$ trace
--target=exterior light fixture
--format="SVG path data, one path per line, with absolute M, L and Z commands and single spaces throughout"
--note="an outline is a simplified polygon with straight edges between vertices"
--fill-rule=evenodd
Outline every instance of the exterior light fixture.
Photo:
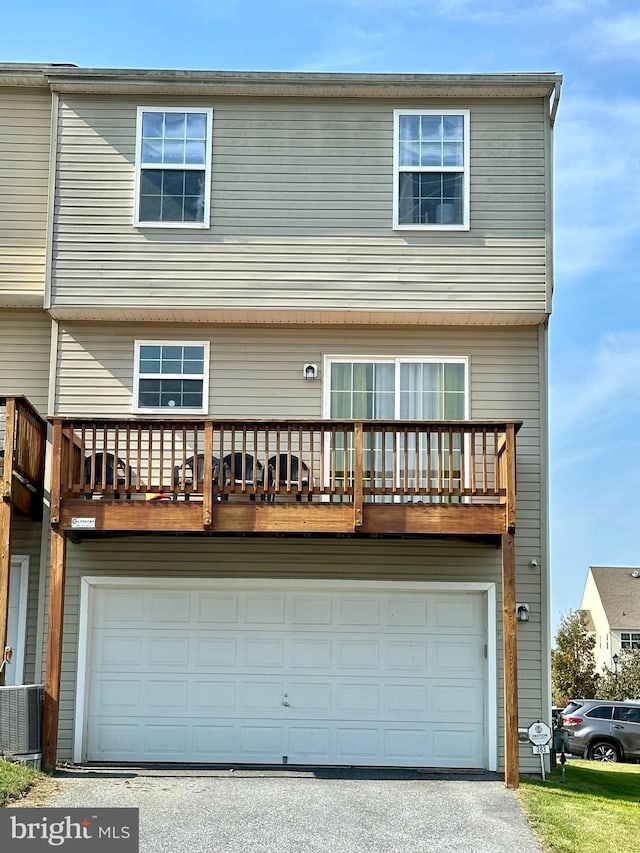
M 524 603 L 516 604 L 516 615 L 517 621 L 521 622 L 525 622 L 529 621 L 530 615 L 530 609 L 528 604 Z
M 317 364 L 313 363 L 308 363 L 303 366 L 303 375 L 306 380 L 315 380 L 318 375 L 318 368 Z
M 619 656 L 616 652 L 612 657 L 612 661 L 614 666 L 615 673 L 617 676 L 617 669 L 619 660 Z

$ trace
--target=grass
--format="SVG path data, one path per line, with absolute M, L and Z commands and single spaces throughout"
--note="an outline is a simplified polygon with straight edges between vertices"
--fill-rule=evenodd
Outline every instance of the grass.
M 25 793 L 30 790 L 35 783 L 44 778 L 44 774 L 31 768 L 16 764 L 0 760 L 0 806 L 5 805 L 8 801 L 19 798 Z
M 572 759 L 566 765 L 566 781 L 562 783 L 560 766 L 547 776 L 547 781 L 523 781 L 518 794 L 524 811 L 546 849 L 552 853 L 622 853 L 638 849 L 640 834 L 640 765 L 592 762 Z

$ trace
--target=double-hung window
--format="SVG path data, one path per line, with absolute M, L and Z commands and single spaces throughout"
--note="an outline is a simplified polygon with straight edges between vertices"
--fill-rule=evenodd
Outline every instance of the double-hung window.
M 209 344 L 204 342 L 135 341 L 134 411 L 140 413 L 207 414 L 208 399 Z
M 394 110 L 394 209 L 393 224 L 395 228 L 430 230 L 460 230 L 469 229 L 469 110 Z
M 209 227 L 210 209 L 212 108 L 139 107 L 137 116 L 135 213 L 134 225 L 170 227 Z

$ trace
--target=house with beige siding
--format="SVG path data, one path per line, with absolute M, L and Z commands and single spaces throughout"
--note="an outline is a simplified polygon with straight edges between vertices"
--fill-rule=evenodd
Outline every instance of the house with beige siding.
M 39 596 L 46 567 L 41 559 L 43 535 L 48 533 L 42 522 L 45 439 L 49 376 L 51 320 L 43 309 L 45 278 L 51 112 L 51 92 L 40 65 L 0 65 L 0 652 L 9 646 L 14 654 L 0 672 L 0 685 L 40 681 L 42 664 L 37 627 L 42 618 L 44 602 Z
M 62 67 L 41 70 L 50 94 L 51 139 L 42 317 L 51 325 L 48 396 L 51 454 L 47 496 L 48 568 L 40 588 L 42 621 L 33 628 L 45 664 L 44 758 L 78 762 L 304 765 L 477 768 L 504 772 L 508 786 L 540 762 L 517 738 L 518 727 L 548 716 L 550 706 L 547 505 L 547 330 L 552 294 L 552 136 L 561 78 L 555 74 L 437 75 L 150 71 Z
M 580 610 L 589 631 L 595 639 L 594 655 L 597 670 L 601 672 L 615 671 L 619 654 L 624 650 L 640 649 L 640 567 L 602 566 L 590 566 L 588 572 Z

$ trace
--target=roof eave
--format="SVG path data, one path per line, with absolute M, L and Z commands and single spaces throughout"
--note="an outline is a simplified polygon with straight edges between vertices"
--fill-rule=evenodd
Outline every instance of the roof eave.
M 46 75 L 54 91 L 74 93 L 94 93 L 199 95 L 355 97 L 395 98 L 408 97 L 509 97 L 514 98 L 549 97 L 562 78 L 555 72 L 479 74 L 357 74 L 302 72 L 260 72 L 66 68 L 50 68 Z

